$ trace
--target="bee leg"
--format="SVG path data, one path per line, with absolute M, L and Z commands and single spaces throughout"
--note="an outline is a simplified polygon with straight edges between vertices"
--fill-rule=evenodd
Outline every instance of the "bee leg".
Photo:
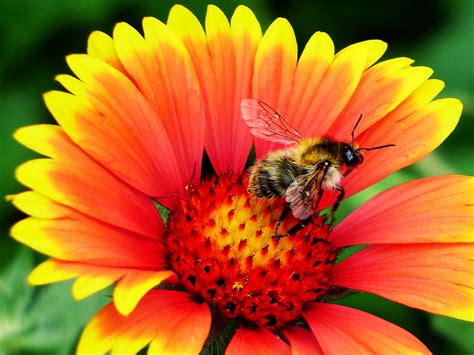
M 336 186 L 335 190 L 339 191 L 336 201 L 332 207 L 331 210 L 331 218 L 333 223 L 335 220 L 335 213 L 339 206 L 341 201 L 343 200 L 345 195 L 345 191 L 343 187 L 339 186 Z
M 312 209 L 315 211 L 317 211 L 317 209 L 319 206 L 321 200 L 323 196 L 324 191 L 322 187 L 317 190 L 317 195 L 316 202 L 312 205 Z
M 288 204 L 283 210 L 279 217 L 278 221 L 276 225 L 274 238 L 278 240 L 281 238 L 297 233 L 298 231 L 302 229 L 311 222 L 312 222 L 312 216 L 309 217 L 304 220 L 302 220 L 289 229 L 286 233 L 282 235 L 278 233 L 278 230 L 281 224 L 291 210 L 291 209 Z
M 307 226 L 310 222 L 313 223 L 312 216 L 309 217 L 303 220 L 300 220 L 300 222 L 290 228 L 284 236 L 292 235 L 295 234 L 302 229 Z
M 278 231 L 280 226 L 283 221 L 287 216 L 290 211 L 290 208 L 288 204 L 286 204 L 279 217 L 275 228 L 275 238 L 279 239 L 283 236 L 278 233 Z
M 326 163 L 324 166 L 324 171 L 318 187 L 317 190 L 317 197 L 315 201 L 311 204 L 313 211 L 317 211 L 318 208 L 321 200 L 323 196 L 324 190 L 322 184 L 329 169 L 330 165 L 329 163 L 325 162 Z

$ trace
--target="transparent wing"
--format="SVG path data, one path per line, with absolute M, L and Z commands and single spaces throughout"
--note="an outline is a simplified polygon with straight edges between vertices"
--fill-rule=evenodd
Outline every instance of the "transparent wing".
M 292 212 L 295 217 L 301 220 L 304 220 L 310 216 L 314 211 L 312 208 L 311 197 L 311 192 L 304 189 L 304 186 L 299 185 L 296 180 L 287 188 L 285 196 L 286 200 L 290 206 Z
M 286 200 L 289 204 L 293 214 L 298 219 L 303 220 L 311 216 L 317 209 L 322 196 L 322 184 L 328 169 L 327 167 L 323 167 L 311 173 L 298 176 L 296 180 L 290 185 L 286 191 L 285 196 Z
M 299 142 L 303 138 L 302 134 L 295 129 L 281 116 L 273 109 L 269 106 L 261 101 L 254 99 L 245 99 L 241 101 L 241 110 L 243 118 L 251 129 L 251 133 L 256 137 L 264 139 L 268 141 L 276 142 L 288 145 Z

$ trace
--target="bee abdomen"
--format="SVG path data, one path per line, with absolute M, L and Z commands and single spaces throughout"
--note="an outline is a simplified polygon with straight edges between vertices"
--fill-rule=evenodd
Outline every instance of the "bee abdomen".
M 257 162 L 251 169 L 250 172 L 248 192 L 258 197 L 275 198 L 284 196 L 289 183 L 282 178 L 282 171 L 274 166 L 275 162 L 270 163 L 265 161 Z

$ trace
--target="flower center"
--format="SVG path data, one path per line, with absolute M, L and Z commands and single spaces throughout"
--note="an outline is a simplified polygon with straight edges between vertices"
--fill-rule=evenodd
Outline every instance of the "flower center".
M 273 329 L 278 328 L 298 318 L 305 302 L 316 300 L 329 290 L 327 275 L 337 256 L 336 249 L 328 242 L 329 226 L 324 224 L 324 218 L 316 216 L 304 226 L 287 209 L 287 203 L 282 199 L 259 199 L 247 193 L 247 176 L 238 177 L 222 175 L 204 182 L 199 186 L 190 188 L 188 197 L 169 215 L 167 242 L 170 254 L 170 264 L 179 277 L 182 285 L 189 292 L 198 296 L 214 307 L 227 318 L 240 317 L 255 324 Z

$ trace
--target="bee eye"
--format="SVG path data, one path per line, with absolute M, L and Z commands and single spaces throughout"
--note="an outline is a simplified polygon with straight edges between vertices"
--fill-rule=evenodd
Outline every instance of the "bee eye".
M 345 147 L 343 151 L 343 156 L 344 164 L 350 167 L 352 167 L 362 163 L 362 156 L 361 156 L 350 147 Z

